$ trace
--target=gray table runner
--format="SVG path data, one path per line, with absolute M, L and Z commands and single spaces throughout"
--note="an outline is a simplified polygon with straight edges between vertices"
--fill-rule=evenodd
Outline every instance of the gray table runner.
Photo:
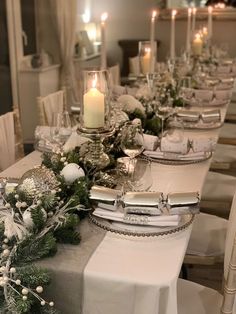
M 91 256 L 105 236 L 106 231 L 100 229 L 93 225 L 86 219 L 80 223 L 79 227 L 82 239 L 80 245 L 58 245 L 58 252 L 54 257 L 41 260 L 36 265 L 47 268 L 51 273 L 52 282 L 46 290 L 46 300 L 55 302 L 55 307 L 63 314 L 82 314 L 83 286 L 83 272 Z

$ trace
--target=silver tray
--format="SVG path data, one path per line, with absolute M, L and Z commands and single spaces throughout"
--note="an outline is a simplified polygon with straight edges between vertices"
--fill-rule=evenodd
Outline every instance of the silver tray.
M 172 158 L 160 158 L 148 157 L 152 162 L 169 165 L 181 165 L 196 164 L 207 160 L 212 157 L 212 152 L 207 152 L 201 157 L 203 158 L 193 159 L 184 160 Z
M 97 217 L 90 213 L 88 217 L 90 222 L 102 229 L 114 233 L 128 236 L 143 237 L 151 237 L 166 236 L 172 234 L 177 233 L 185 229 L 191 225 L 194 219 L 194 215 L 192 214 L 181 215 L 181 219 L 178 226 L 164 227 L 146 227 L 146 231 L 144 226 L 129 225 L 122 223 L 114 223 L 113 221 L 98 217 Z

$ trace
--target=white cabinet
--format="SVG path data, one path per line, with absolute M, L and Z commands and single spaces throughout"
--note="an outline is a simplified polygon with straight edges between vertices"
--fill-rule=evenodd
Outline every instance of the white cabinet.
M 37 98 L 39 96 L 45 96 L 55 91 L 59 90 L 59 76 L 60 64 L 55 64 L 57 65 L 52 65 L 35 69 L 29 68 L 25 68 L 20 69 L 19 74 L 19 95 L 20 103 L 19 105 L 20 109 L 24 143 L 34 143 L 34 130 L 38 123 Z

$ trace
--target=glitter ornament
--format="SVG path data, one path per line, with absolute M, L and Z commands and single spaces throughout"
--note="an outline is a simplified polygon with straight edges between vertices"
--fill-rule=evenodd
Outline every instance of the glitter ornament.
M 30 170 L 25 173 L 21 178 L 18 186 L 17 189 L 18 192 L 22 192 L 26 194 L 27 198 L 31 200 L 35 198 L 39 197 L 40 194 L 50 194 L 52 189 L 53 190 L 57 190 L 60 184 L 52 170 L 46 168 L 46 167 L 41 166 Z
M 84 170 L 78 165 L 74 163 L 70 163 L 64 167 L 61 172 L 61 174 L 64 178 L 66 183 L 68 184 L 72 184 L 75 180 L 81 177 L 84 177 L 85 175 Z

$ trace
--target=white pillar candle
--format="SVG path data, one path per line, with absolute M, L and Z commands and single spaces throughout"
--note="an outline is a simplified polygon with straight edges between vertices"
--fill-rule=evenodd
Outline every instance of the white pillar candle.
M 201 55 L 202 52 L 203 42 L 201 38 L 201 36 L 198 32 L 195 36 L 194 40 L 193 41 L 192 50 L 194 55 L 197 56 Z
M 191 41 L 191 19 L 192 9 L 190 8 L 188 8 L 188 13 L 187 24 L 187 28 L 186 43 L 186 50 L 189 54 L 190 51 Z
M 141 58 L 141 68 L 142 74 L 146 75 L 146 74 L 150 72 L 150 68 L 151 54 L 151 48 L 147 47 L 145 49 L 145 53 Z
M 96 87 L 96 79 L 94 79 L 92 86 L 87 93 L 85 93 L 83 97 L 84 107 L 84 127 L 87 128 L 99 128 L 104 127 L 105 119 L 105 99 L 104 94 L 99 91 Z
M 150 45 L 151 49 L 150 64 L 150 72 L 153 73 L 155 69 L 155 58 L 156 60 L 155 51 L 155 22 L 157 13 L 158 12 L 154 11 L 152 13 L 151 23 L 150 34 Z
M 106 57 L 107 59 L 106 46 L 106 21 L 108 17 L 108 14 L 106 12 L 101 15 L 101 69 L 105 69 L 107 68 L 107 64 Z
M 196 25 L 196 14 L 197 10 L 198 9 L 194 8 L 192 10 L 192 39 L 194 36 Z
M 170 57 L 172 60 L 175 59 L 175 17 L 177 13 L 177 11 L 176 10 L 172 10 L 171 19 L 171 33 L 170 50 Z
M 212 37 L 212 14 L 213 8 L 210 6 L 208 6 L 208 39 L 210 40 Z

